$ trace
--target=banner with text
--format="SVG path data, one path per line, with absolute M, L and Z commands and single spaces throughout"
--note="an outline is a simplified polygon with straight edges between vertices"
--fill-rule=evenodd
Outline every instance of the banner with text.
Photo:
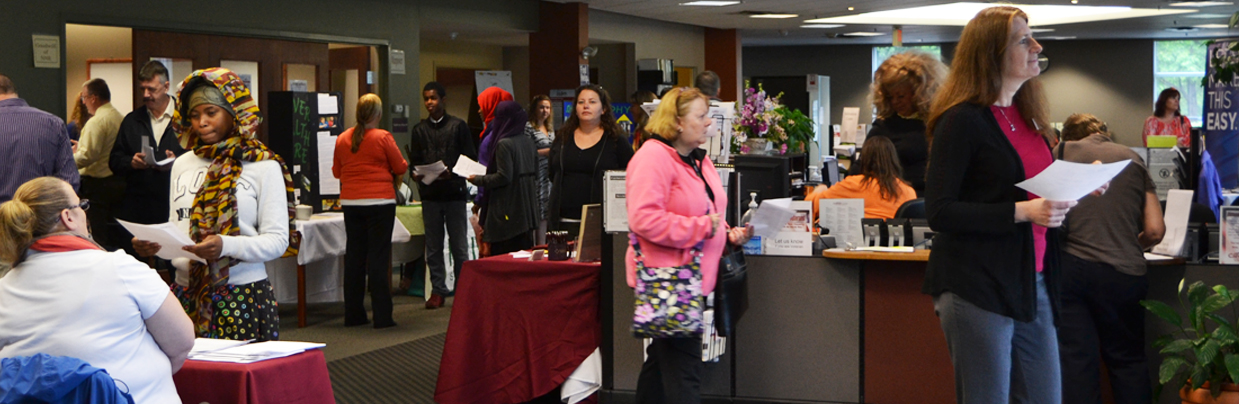
M 1204 125 L 1202 125 L 1202 136 L 1216 168 L 1223 187 L 1228 189 L 1239 187 L 1239 123 L 1239 76 L 1229 82 L 1219 82 L 1211 78 L 1214 73 L 1212 60 L 1218 59 L 1231 63 L 1239 63 L 1239 54 L 1229 48 L 1236 43 L 1233 39 L 1227 41 L 1217 41 L 1209 45 L 1206 66 L 1206 77 L 1210 78 L 1206 87 L 1206 95 L 1204 113 Z

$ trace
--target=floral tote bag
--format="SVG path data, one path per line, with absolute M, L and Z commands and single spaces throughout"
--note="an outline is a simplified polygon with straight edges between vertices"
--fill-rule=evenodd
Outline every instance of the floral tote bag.
M 687 264 L 675 267 L 650 268 L 644 265 L 641 249 L 634 235 L 630 234 L 630 240 L 634 249 L 637 278 L 635 292 L 635 309 L 632 331 L 634 336 L 644 338 L 670 338 L 699 336 L 703 331 L 703 316 L 702 276 L 700 268 L 703 242 L 692 248 L 693 260 Z

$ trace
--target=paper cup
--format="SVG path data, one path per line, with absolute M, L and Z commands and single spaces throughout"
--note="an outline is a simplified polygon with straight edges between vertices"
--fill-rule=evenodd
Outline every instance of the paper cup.
M 296 205 L 296 220 L 304 221 L 309 220 L 312 214 L 312 207 L 307 205 Z

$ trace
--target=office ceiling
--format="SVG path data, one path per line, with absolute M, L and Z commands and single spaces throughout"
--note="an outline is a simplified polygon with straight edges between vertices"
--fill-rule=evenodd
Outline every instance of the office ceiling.
M 558 2 L 581 1 L 593 9 L 665 21 L 715 28 L 740 29 L 743 44 L 757 46 L 823 44 L 890 44 L 892 27 L 888 25 L 852 25 L 829 29 L 800 28 L 804 20 L 849 15 L 859 13 L 938 4 L 952 3 L 959 0 L 746 0 L 742 4 L 722 7 L 690 7 L 677 5 L 688 0 L 551 0 Z M 1182 29 L 1204 24 L 1226 24 L 1231 14 L 1239 10 L 1239 5 L 1225 5 L 1208 7 L 1182 7 L 1198 11 L 1188 14 L 1049 26 L 1055 31 L 1035 34 L 1044 40 L 1065 39 L 1100 39 L 1133 38 L 1183 39 L 1239 36 L 1239 32 L 1225 29 Z M 955 42 L 963 27 L 921 26 L 904 25 L 903 38 L 905 46 L 920 43 Z M 1170 1 L 1150 0 L 1079 0 L 1080 5 L 1111 6 L 1127 6 L 1143 8 L 1182 8 L 1169 6 Z M 751 12 L 767 12 L 800 14 L 797 18 L 779 19 L 761 19 L 748 17 Z M 838 35 L 857 31 L 879 32 L 885 35 L 872 37 L 834 37 Z M 1027 1 L 1023 3 L 1069 5 L 1071 0 L 1049 0 L 1045 1 Z

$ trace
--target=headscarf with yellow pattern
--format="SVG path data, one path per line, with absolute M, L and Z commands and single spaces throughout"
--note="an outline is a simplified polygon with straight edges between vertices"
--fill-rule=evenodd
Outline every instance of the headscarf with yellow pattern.
M 257 128 L 262 119 L 256 102 L 239 76 L 227 69 L 217 67 L 194 71 L 180 85 L 172 125 L 182 146 L 200 157 L 211 160 L 204 182 L 194 198 L 190 220 L 190 236 L 196 242 L 200 242 L 210 235 L 239 235 L 239 227 L 235 224 L 237 204 L 235 193 L 236 184 L 242 170 L 242 162 L 276 160 L 280 164 L 285 184 L 289 217 L 290 241 L 284 256 L 295 255 L 300 243 L 300 236 L 295 230 L 294 222 L 293 183 L 284 161 L 255 137 Z M 196 335 L 204 337 L 212 336 L 212 291 L 227 284 L 232 260 L 226 256 L 204 264 L 191 260 L 190 281 L 187 292 L 194 302 L 185 308 L 195 325 Z M 196 89 L 203 86 L 212 86 L 222 94 L 233 114 L 233 129 L 225 138 L 214 144 L 199 144 L 199 138 L 188 119 L 192 95 Z

